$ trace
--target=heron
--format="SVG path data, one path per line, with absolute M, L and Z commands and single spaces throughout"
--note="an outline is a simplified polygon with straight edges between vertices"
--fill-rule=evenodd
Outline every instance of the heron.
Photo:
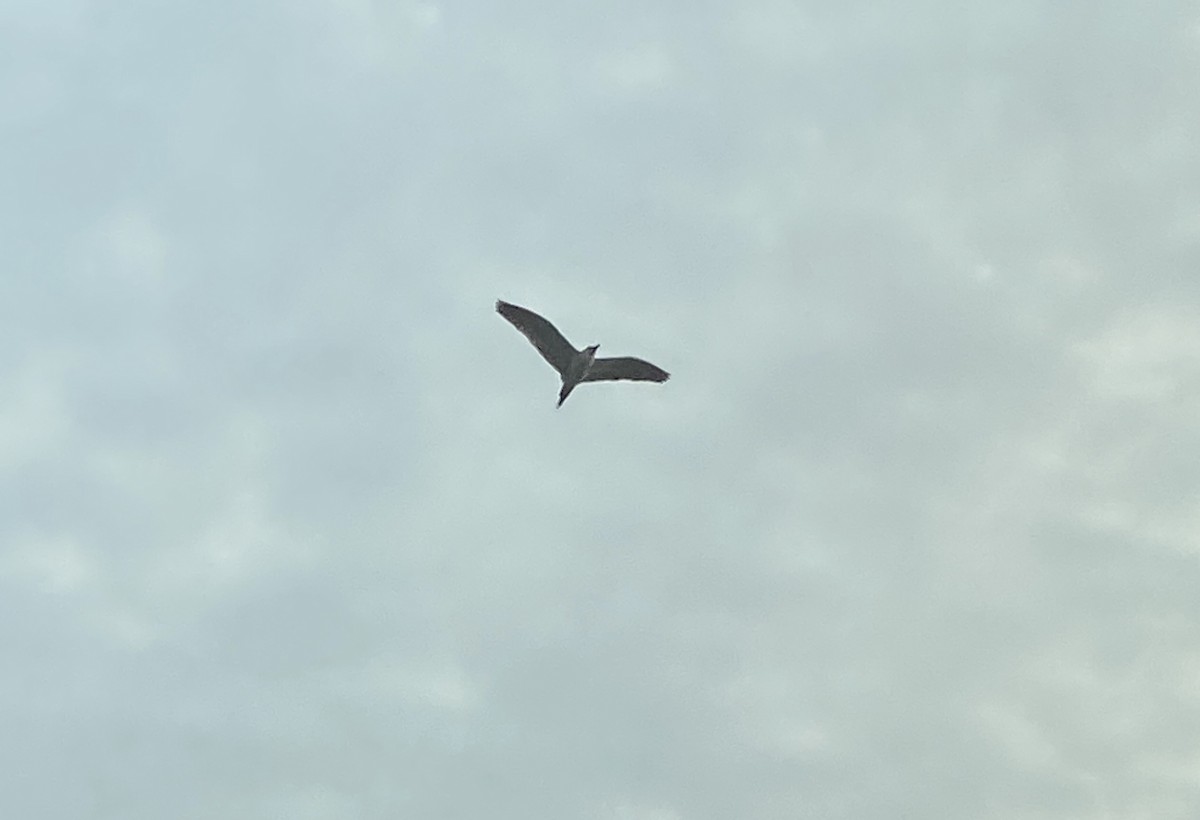
M 560 407 L 576 386 L 582 382 L 623 380 L 665 382 L 670 374 L 647 361 L 632 357 L 597 358 L 598 343 L 578 350 L 545 318 L 523 307 L 497 300 L 495 307 L 499 314 L 525 335 L 542 356 L 559 374 L 563 382 L 556 407 Z

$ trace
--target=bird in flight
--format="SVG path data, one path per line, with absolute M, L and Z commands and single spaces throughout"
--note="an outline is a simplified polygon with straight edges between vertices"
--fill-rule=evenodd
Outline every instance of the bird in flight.
M 543 357 L 560 375 L 562 383 L 557 406 L 560 407 L 575 387 L 582 382 L 621 380 L 664 382 L 669 378 L 669 373 L 642 359 L 630 357 L 596 358 L 597 344 L 578 350 L 546 319 L 527 309 L 499 300 L 495 303 L 497 312 L 525 335 Z

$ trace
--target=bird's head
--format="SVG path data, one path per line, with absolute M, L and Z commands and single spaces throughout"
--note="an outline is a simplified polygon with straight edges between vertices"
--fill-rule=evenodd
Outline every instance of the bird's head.
M 596 344 L 585 348 L 583 352 L 587 357 L 589 361 L 594 360 L 597 351 L 600 345 Z

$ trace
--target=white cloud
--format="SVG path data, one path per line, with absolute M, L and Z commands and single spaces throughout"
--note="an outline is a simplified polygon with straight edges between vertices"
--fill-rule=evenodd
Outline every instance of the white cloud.
M 416 658 L 374 658 L 360 669 L 340 669 L 331 677 L 337 687 L 359 697 L 394 699 L 411 702 L 420 707 L 428 707 L 451 712 L 477 712 L 483 702 L 483 693 L 479 685 L 470 678 L 460 666 L 452 662 L 438 663 Z
M 983 704 L 980 710 L 980 718 L 987 731 L 1020 768 L 1051 774 L 1057 773 L 1064 768 L 1060 754 L 1046 730 L 1021 712 L 1020 706 L 993 704 Z
M 394 69 L 411 64 L 413 50 L 419 47 L 422 40 L 438 28 L 442 19 L 441 7 L 437 4 L 412 0 L 385 2 L 381 0 L 322 0 L 329 24 L 338 34 L 344 49 L 343 60 L 374 69 Z
M 606 86 L 634 94 L 662 90 L 671 84 L 676 69 L 668 54 L 658 45 L 651 45 L 616 53 L 602 58 L 598 66 L 598 74 Z
M 92 557 L 79 543 L 67 536 L 34 537 L 27 534 L 19 543 L 11 544 L 0 563 L 0 571 L 12 581 L 31 584 L 50 594 L 63 595 L 75 594 L 94 584 L 97 580 L 98 570 Z
M 798 4 L 770 0 L 772 1 L 738 6 L 733 28 L 738 43 L 752 59 L 767 59 L 783 65 L 798 62 L 813 65 L 827 55 L 831 45 L 831 31 L 823 30 L 806 8 Z
M 1185 113 L 1198 92 L 1180 9 L 1100 2 L 1081 20 L 1048 0 L 996 4 L 648 4 L 446 3 L 319 0 L 297 4 L 126 4 L 113 14 L 77 4 L 19 4 L 0 12 L 0 52 L 12 56 L 12 150 L 1 157 L 0 231 L 8 275 L 0 275 L 0 706 L 5 719 L 0 814 L 76 818 L 119 806 L 121 817 L 361 817 L 636 818 L 1148 817 L 1191 820 L 1200 801 L 1195 762 L 1200 499 L 1200 306 L 1194 277 L 1197 159 Z M 650 358 L 674 373 L 667 385 L 591 385 L 554 410 L 555 375 L 491 309 L 498 296 L 545 311 L 575 342 Z
M 111 255 L 113 272 L 117 275 L 151 281 L 161 279 L 167 262 L 168 246 L 167 241 L 160 230 L 156 228 L 144 210 L 134 209 L 114 213 L 110 222 L 101 229 L 100 236 L 102 247 L 98 249 Z
M 682 820 L 682 815 L 669 807 L 649 806 L 630 804 L 620 804 L 614 808 L 611 814 L 606 815 L 613 820 Z
M 60 450 L 68 444 L 73 425 L 64 394 L 66 375 L 72 367 L 72 357 L 69 353 L 44 350 L 27 352 L 18 368 L 10 370 L 0 388 L 0 463 L 12 471 L 49 453 Z
M 1096 390 L 1106 398 L 1147 402 L 1200 402 L 1200 314 L 1191 307 L 1177 306 L 1152 306 L 1126 311 L 1097 336 L 1079 343 L 1074 351 L 1085 362 Z

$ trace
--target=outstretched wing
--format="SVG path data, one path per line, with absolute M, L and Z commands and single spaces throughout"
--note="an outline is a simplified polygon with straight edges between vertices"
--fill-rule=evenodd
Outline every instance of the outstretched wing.
M 616 357 L 612 358 L 596 358 L 582 381 L 628 380 L 660 382 L 666 381 L 670 374 L 658 367 L 642 359 L 630 357 Z
M 524 308 L 498 300 L 496 304 L 496 311 L 527 337 L 543 357 L 561 374 L 565 373 L 570 363 L 578 352 L 548 320 Z

